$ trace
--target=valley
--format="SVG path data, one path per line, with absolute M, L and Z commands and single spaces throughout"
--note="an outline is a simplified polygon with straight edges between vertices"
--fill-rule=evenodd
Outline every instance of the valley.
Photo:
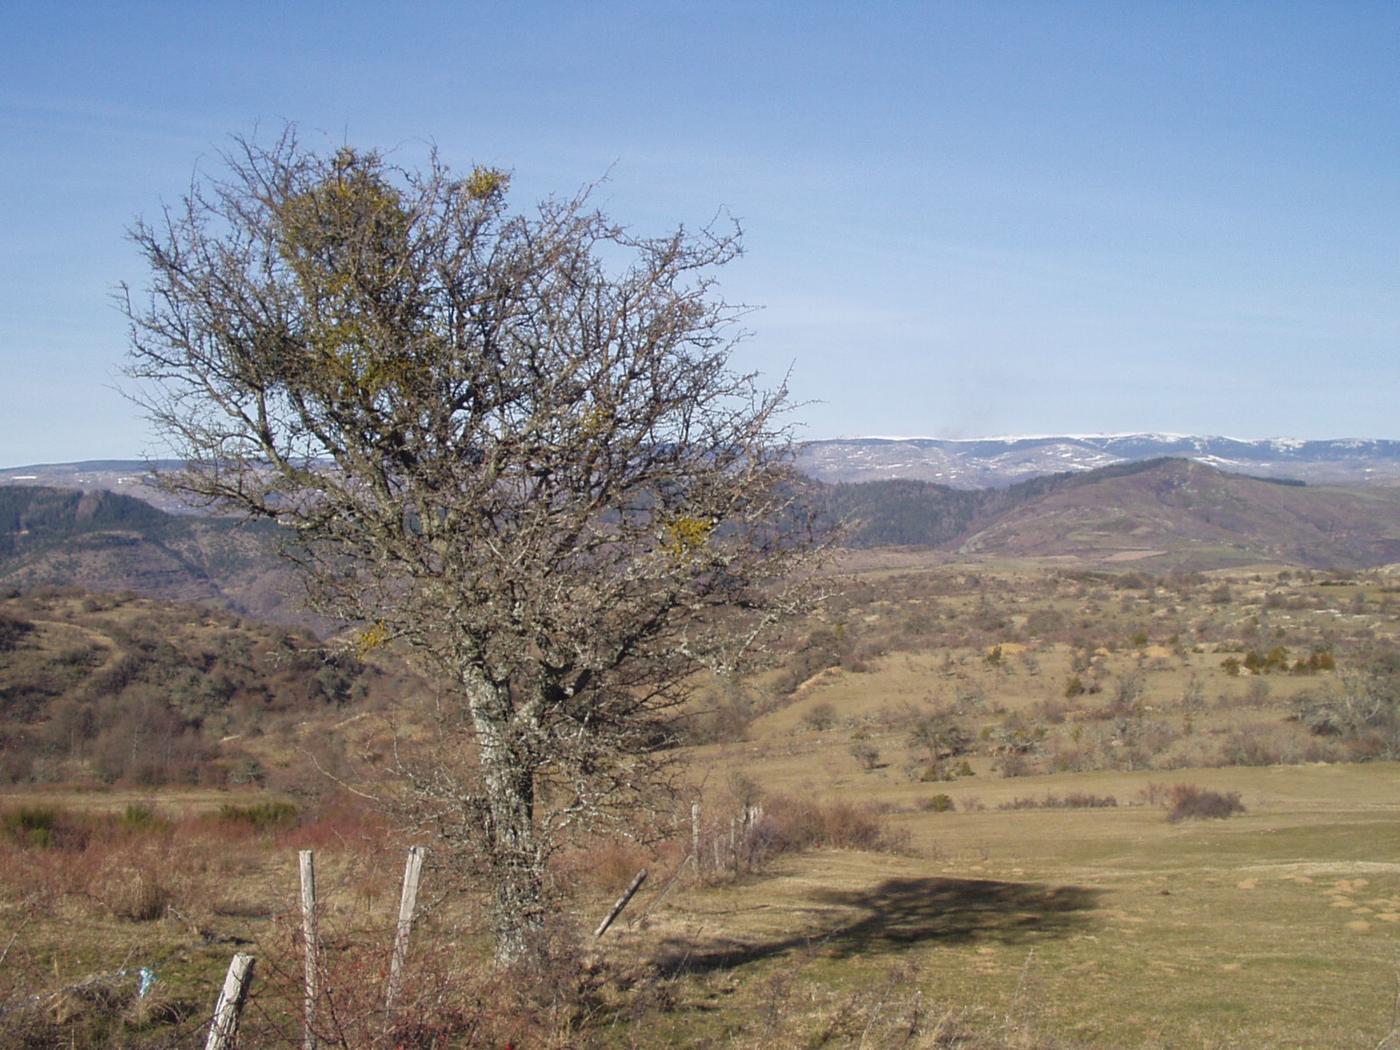
M 650 812 L 661 838 L 580 840 L 550 867 L 560 902 L 552 996 L 501 999 L 483 950 L 485 888 L 434 859 L 405 1010 L 439 1018 L 447 994 L 462 1037 L 562 1046 L 800 1046 L 1077 1047 L 1310 1045 L 1373 1047 L 1386 1035 L 1400 917 L 1400 649 L 1400 492 L 1254 480 L 1181 459 L 1158 459 L 972 491 L 904 480 L 814 487 L 823 515 L 846 528 L 820 612 L 790 630 L 763 669 L 700 689 L 674 726 L 675 793 Z M 158 509 L 118 493 L 0 486 L 0 847 L 0 904 L 15 932 L 6 950 L 18 973 L 51 974 L 38 985 L 12 976 L 4 998 L 40 993 L 49 1014 L 0 1014 L 0 1031 L 93 1046 L 117 1033 L 125 1045 L 160 1046 L 201 1022 L 231 945 L 250 944 L 269 965 L 253 1030 L 270 1040 L 295 1014 L 295 850 L 315 847 L 326 886 L 327 980 L 340 991 L 339 1035 L 354 1045 L 372 1013 L 358 968 L 386 948 L 402 847 L 424 835 L 395 810 L 395 766 L 433 740 L 434 681 L 402 651 L 356 652 L 356 636 L 301 614 L 272 531 Z M 110 979 L 117 953 L 158 973 L 155 997 L 116 1011 L 61 990 Z M 652 878 L 605 942 L 579 938 L 641 866 Z
M 698 696 L 680 724 L 678 793 L 659 810 L 668 833 L 646 846 L 611 839 L 582 842 L 554 862 L 566 956 L 549 998 L 501 998 L 489 967 L 460 969 L 483 949 L 483 898 L 444 889 L 459 877 L 431 862 L 425 879 L 439 888 L 422 919 L 411 968 L 409 1013 L 439 999 L 451 957 L 454 993 L 480 996 L 455 1014 L 463 1032 L 524 1045 L 683 1045 L 1049 1047 L 1316 1045 L 1374 1047 L 1388 1027 L 1400 902 L 1400 710 L 1396 708 L 1400 589 L 1384 571 L 1259 567 L 1153 574 L 1131 567 L 1067 568 L 1037 560 L 959 561 L 954 553 L 872 550 L 848 553 L 824 614 L 791 634 L 770 669 Z M 296 906 L 295 851 L 312 846 L 325 870 L 328 981 L 341 990 L 346 1033 L 365 1022 L 356 967 L 387 947 L 406 824 L 353 792 L 383 794 L 386 756 L 423 727 L 429 690 L 390 653 L 330 686 L 311 636 L 283 636 L 234 617 L 137 598 L 32 593 L 7 599 L 4 673 L 7 755 L 30 738 L 37 761 L 9 765 L 0 856 L 0 901 L 12 921 L 14 974 L 52 974 L 40 984 L 57 989 L 140 962 L 158 971 L 160 995 L 137 1015 L 77 1002 L 49 1030 L 81 1043 L 118 1030 L 129 1045 L 153 1045 L 200 1021 L 232 945 L 248 942 L 271 967 L 250 1023 L 267 1038 L 296 1014 L 298 962 L 285 925 Z M 166 696 L 198 758 L 196 779 L 183 781 L 178 748 L 164 777 L 107 766 L 112 729 L 59 743 L 84 703 L 96 716 L 135 695 Z M 201 666 L 233 683 L 227 700 L 174 693 L 135 683 L 106 703 L 101 684 L 151 643 L 159 636 L 170 665 Z M 577 941 L 641 866 L 652 878 L 605 941 Z M 1243 807 L 1225 818 L 1168 819 L 1183 785 Z M 276 653 L 290 643 L 307 651 L 290 662 Z

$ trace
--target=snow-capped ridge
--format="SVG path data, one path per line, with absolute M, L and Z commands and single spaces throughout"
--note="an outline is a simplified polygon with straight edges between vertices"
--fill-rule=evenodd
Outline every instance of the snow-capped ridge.
M 1296 479 L 1318 483 L 1400 484 L 1400 441 L 1381 439 L 1307 439 L 1292 437 L 1247 438 L 1162 432 L 1128 432 L 1089 434 L 1021 435 L 945 438 L 928 436 L 876 435 L 807 442 L 800 451 L 799 465 L 814 477 L 832 482 L 900 478 L 934 481 L 962 488 L 998 487 L 1034 476 L 1067 471 L 1081 471 L 1115 464 L 1164 457 L 1187 457 L 1218 469 L 1261 476 Z

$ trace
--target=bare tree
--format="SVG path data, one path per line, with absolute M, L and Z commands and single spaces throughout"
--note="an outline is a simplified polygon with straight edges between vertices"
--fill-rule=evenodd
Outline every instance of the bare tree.
M 544 864 L 565 829 L 627 809 L 652 780 L 663 724 L 704 667 L 725 668 L 789 607 L 784 581 L 809 545 L 791 482 L 787 389 L 766 390 L 730 365 L 740 311 L 716 296 L 713 271 L 739 254 L 738 228 L 681 229 L 656 239 L 635 236 L 592 207 L 587 194 L 512 211 L 506 174 L 482 167 L 459 177 L 433 154 L 422 169 L 404 170 L 376 152 L 306 150 L 290 129 L 270 148 L 239 140 L 216 177 L 198 176 L 181 204 L 131 232 L 151 271 L 145 295 L 122 295 L 132 334 L 128 370 L 155 425 L 188 466 L 165 480 L 180 493 L 282 523 L 316 609 L 356 623 L 362 649 L 397 640 L 429 658 L 444 680 L 440 708 L 462 731 L 458 750 L 412 776 L 421 803 L 450 834 L 478 842 L 493 886 L 499 958 L 525 956 L 545 910 Z

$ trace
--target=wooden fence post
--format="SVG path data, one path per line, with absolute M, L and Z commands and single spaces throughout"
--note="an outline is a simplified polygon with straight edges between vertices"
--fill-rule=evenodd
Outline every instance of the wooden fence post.
M 617 901 L 594 933 L 595 939 L 602 936 L 636 893 L 647 877 L 648 870 L 644 868 L 639 871 L 623 894 Z
M 689 864 L 694 863 L 698 866 L 698 858 L 693 854 L 689 854 L 682 861 L 670 879 L 656 896 L 641 913 L 630 922 L 629 926 L 634 929 L 645 919 L 647 915 L 665 899 L 671 888 L 678 880 Z
M 700 852 L 701 834 L 701 802 L 695 799 L 692 803 L 690 812 L 691 820 L 692 853 L 696 856 L 698 865 Z
M 426 852 L 424 847 L 414 846 L 409 848 L 402 889 L 399 915 L 389 973 L 385 1004 L 386 1028 L 392 1024 L 393 1009 L 400 989 L 401 973 L 407 953 L 423 859 Z
M 304 951 L 304 1050 L 316 1050 L 317 1041 L 314 1029 L 318 992 L 319 941 L 317 924 L 314 855 L 312 850 L 300 850 L 299 855 Z
M 250 954 L 238 953 L 233 956 L 216 1005 L 213 1018 L 204 1050 L 229 1050 L 234 1044 L 240 1015 L 252 977 L 254 959 Z

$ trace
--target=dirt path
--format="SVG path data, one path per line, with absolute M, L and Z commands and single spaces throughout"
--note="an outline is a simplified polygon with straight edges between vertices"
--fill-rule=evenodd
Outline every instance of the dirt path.
M 105 650 L 107 655 L 103 663 L 98 667 L 93 669 L 92 673 L 99 673 L 109 668 L 120 659 L 121 653 L 117 643 L 109 636 L 87 626 L 59 620 L 34 619 L 29 621 L 37 627 L 51 628 L 79 634 L 92 644 Z

